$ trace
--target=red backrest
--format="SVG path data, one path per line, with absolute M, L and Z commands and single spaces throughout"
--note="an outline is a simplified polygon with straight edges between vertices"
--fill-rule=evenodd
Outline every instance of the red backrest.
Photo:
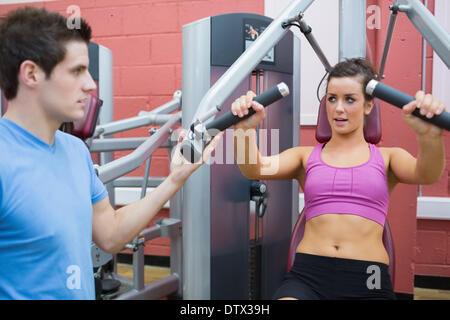
M 72 134 L 78 137 L 83 140 L 85 140 L 90 137 L 94 134 L 97 122 L 100 109 L 103 103 L 98 97 L 93 95 L 89 95 L 88 99 L 86 100 L 85 109 L 85 113 L 83 118 L 74 122 L 74 129 Z
M 366 123 L 364 129 L 364 135 L 366 141 L 373 144 L 377 144 L 381 139 L 382 128 L 381 127 L 381 119 L 379 103 L 378 99 L 374 99 L 374 106 L 370 114 L 366 118 Z M 323 97 L 320 103 L 318 117 L 316 132 L 316 139 L 319 143 L 323 143 L 329 141 L 331 137 L 331 129 L 330 125 L 328 121 L 326 109 L 326 97 Z

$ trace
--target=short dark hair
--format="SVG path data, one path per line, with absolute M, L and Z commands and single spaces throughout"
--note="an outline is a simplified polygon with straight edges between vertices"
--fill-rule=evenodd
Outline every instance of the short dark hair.
M 2 21 L 0 25 L 0 85 L 7 100 L 13 99 L 17 96 L 18 88 L 18 75 L 22 62 L 28 60 L 35 62 L 45 73 L 47 78 L 49 78 L 55 66 L 59 63 L 64 60 L 66 52 L 65 44 L 71 40 L 82 41 L 88 44 L 91 38 L 91 28 L 84 19 L 80 18 L 79 28 L 68 28 L 67 18 L 58 13 L 48 11 L 44 8 L 26 7 L 22 7 L 9 13 Z
M 327 80 L 329 84 L 329 82 L 332 78 L 353 77 L 360 77 L 366 102 L 373 99 L 373 97 L 365 92 L 365 89 L 369 81 L 376 78 L 376 74 L 373 67 L 372 63 L 368 59 L 362 58 L 350 58 L 352 59 L 347 59 L 336 64 L 330 72 Z

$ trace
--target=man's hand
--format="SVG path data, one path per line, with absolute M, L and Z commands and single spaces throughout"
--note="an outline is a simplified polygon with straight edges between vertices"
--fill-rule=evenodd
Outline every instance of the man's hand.
M 195 163 L 191 163 L 184 158 L 180 151 L 182 141 L 186 135 L 185 130 L 181 130 L 180 134 L 178 138 L 178 143 L 172 154 L 172 160 L 170 166 L 170 173 L 169 178 L 171 178 L 174 183 L 182 185 L 193 172 L 200 167 L 203 163 L 207 161 L 217 146 L 220 140 L 223 135 L 223 132 L 221 132 L 212 139 L 203 152 L 202 157 L 199 161 Z

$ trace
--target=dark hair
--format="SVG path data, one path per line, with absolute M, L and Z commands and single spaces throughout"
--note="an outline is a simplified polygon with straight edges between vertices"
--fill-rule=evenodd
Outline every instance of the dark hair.
M 0 85 L 7 100 L 15 99 L 18 89 L 18 76 L 21 63 L 26 60 L 30 60 L 36 63 L 45 73 L 47 78 L 49 78 L 55 66 L 59 63 L 64 60 L 66 52 L 65 45 L 67 42 L 73 40 L 82 41 L 88 44 L 91 37 L 91 29 L 85 20 L 80 18 L 79 28 L 69 28 L 66 18 L 58 13 L 48 11 L 43 8 L 26 7 L 22 7 L 8 14 L 6 18 L 0 23 Z
M 370 101 L 374 98 L 370 95 L 366 94 L 365 89 L 369 81 L 376 77 L 372 63 L 368 60 L 364 58 L 353 58 L 342 61 L 336 64 L 330 72 L 327 81 L 329 84 L 330 79 L 334 78 L 351 77 L 360 77 L 365 98 L 366 101 Z

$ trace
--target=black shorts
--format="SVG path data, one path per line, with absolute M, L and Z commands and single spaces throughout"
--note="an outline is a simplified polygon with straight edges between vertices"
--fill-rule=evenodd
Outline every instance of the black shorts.
M 359 299 L 365 300 L 376 299 L 395 299 L 395 295 L 393 291 L 390 277 L 388 271 L 388 265 L 377 262 L 338 258 L 300 253 L 296 253 L 294 263 L 290 271 L 285 277 L 281 286 L 274 295 L 274 299 L 279 299 L 285 297 L 290 297 L 302 300 L 317 300 L 321 299 L 330 300 Z

